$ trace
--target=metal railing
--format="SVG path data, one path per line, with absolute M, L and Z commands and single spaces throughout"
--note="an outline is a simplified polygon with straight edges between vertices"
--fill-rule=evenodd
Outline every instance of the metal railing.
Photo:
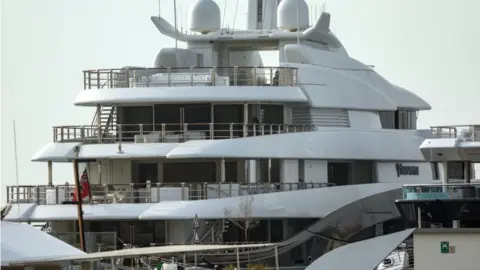
M 180 67 L 158 68 L 133 68 L 107 69 L 88 70 L 84 71 L 84 89 L 121 88 L 148 87 L 173 86 L 226 86 L 230 85 L 237 86 L 297 86 L 297 69 L 288 67 Z
M 402 243 L 375 268 L 375 270 L 389 270 L 394 269 L 401 270 L 399 269 L 406 270 L 414 270 L 414 249 L 413 245 L 407 245 L 404 243 Z
M 201 200 L 259 194 L 328 187 L 334 185 L 329 183 L 248 183 L 244 184 L 232 183 L 152 183 L 148 181 L 144 184 L 131 183 L 129 184 L 90 184 L 90 198 L 84 198 L 85 203 L 97 204 L 122 203 L 154 203 L 166 201 Z M 7 201 L 14 203 L 60 204 L 67 204 L 73 201 L 74 185 L 67 184 L 50 186 L 46 185 L 28 186 L 7 186 Z
M 106 251 L 117 250 L 117 232 L 85 232 L 85 243 L 86 251 L 89 253 Z M 80 237 L 78 232 L 49 232 L 49 234 L 75 247 L 80 248 Z
M 57 126 L 53 127 L 53 138 L 54 142 L 77 141 L 87 144 L 95 143 L 134 142 L 138 143 L 167 142 L 184 142 L 190 140 L 201 140 L 224 139 L 285 133 L 312 131 L 314 127 L 310 126 L 279 124 L 256 124 L 222 123 L 177 123 L 173 124 L 118 124 L 116 129 L 110 129 L 107 131 L 99 133 L 99 130 L 107 130 L 105 126 Z
M 430 185 L 405 185 L 403 188 L 403 199 L 410 200 L 425 200 L 448 199 L 480 199 L 480 184 L 442 184 Z
M 438 138 L 460 138 L 466 141 L 480 141 L 480 125 L 454 125 L 452 126 L 432 126 L 431 129 L 432 133 Z

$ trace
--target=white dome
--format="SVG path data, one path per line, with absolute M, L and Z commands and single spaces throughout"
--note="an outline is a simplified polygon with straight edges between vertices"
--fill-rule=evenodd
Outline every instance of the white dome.
M 212 0 L 198 0 L 193 6 L 190 13 L 190 30 L 197 32 L 205 34 L 211 32 L 217 31 L 220 27 L 221 23 L 220 14 L 220 10 L 217 4 Z
M 298 24 L 300 29 L 306 29 L 309 25 L 309 11 L 307 3 L 303 0 L 282 0 L 279 5 L 277 12 L 277 28 L 282 29 L 289 31 L 297 31 L 297 1 L 298 3 L 298 11 L 299 19 Z

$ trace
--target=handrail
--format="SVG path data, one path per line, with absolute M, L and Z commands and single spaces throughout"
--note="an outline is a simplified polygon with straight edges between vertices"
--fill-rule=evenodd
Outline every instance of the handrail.
M 480 183 L 449 183 L 445 184 L 407 184 L 403 185 L 404 188 L 409 187 L 439 187 L 450 186 L 455 187 L 453 186 L 460 187 L 464 187 L 475 186 L 480 188 Z
M 402 189 L 403 193 L 403 199 L 410 200 L 430 200 L 445 199 L 443 200 L 452 199 L 480 199 L 480 184 L 472 183 L 463 183 L 459 184 L 416 184 L 404 185 Z
M 250 67 L 252 66 L 240 67 L 179 67 L 157 68 L 128 68 L 87 70 L 83 71 L 84 75 L 84 89 L 121 88 L 144 87 L 173 86 L 219 85 L 250 86 L 297 86 L 297 69 L 290 67 Z
M 141 143 L 156 142 L 182 142 L 190 140 L 200 140 L 229 139 L 243 137 L 267 135 L 300 132 L 306 132 L 314 130 L 314 126 L 296 125 L 281 124 L 227 123 L 165 123 L 161 124 L 118 124 L 116 130 L 107 129 L 105 125 L 99 126 L 103 132 L 100 142 L 97 135 L 98 131 L 98 126 L 57 126 L 53 127 L 53 134 L 54 142 L 81 142 L 85 144 L 100 143 L 131 142 Z
M 445 126 L 430 126 L 432 132 L 436 138 L 460 138 L 469 140 L 476 141 L 480 140 L 480 125 L 449 125 Z
M 91 204 L 100 203 L 156 203 L 162 201 L 163 196 L 168 196 L 168 201 L 175 197 L 177 201 L 187 200 L 200 200 L 260 194 L 272 193 L 305 189 L 309 189 L 329 187 L 335 185 L 330 183 L 317 183 L 313 182 L 303 183 L 242 183 L 244 184 L 230 183 L 207 182 L 199 183 L 152 183 L 148 182 L 144 184 L 135 183 L 123 184 L 90 184 L 91 201 L 84 201 Z M 71 202 L 73 197 L 74 189 L 74 185 L 66 184 L 53 186 L 45 185 L 29 185 L 7 186 L 7 201 L 14 203 L 60 204 Z

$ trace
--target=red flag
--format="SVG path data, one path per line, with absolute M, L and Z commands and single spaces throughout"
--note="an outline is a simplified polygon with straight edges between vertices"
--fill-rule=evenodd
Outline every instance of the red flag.
M 80 197 L 82 198 L 82 202 L 86 198 L 90 197 L 90 188 L 88 178 L 87 169 L 85 168 L 80 178 Z M 77 201 L 77 190 L 75 187 L 73 195 L 73 201 Z

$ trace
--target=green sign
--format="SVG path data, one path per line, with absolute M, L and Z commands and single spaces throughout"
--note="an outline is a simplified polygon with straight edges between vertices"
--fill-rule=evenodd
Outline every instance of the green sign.
M 450 246 L 448 241 L 442 241 L 440 244 L 440 249 L 441 253 L 449 253 L 450 251 Z

